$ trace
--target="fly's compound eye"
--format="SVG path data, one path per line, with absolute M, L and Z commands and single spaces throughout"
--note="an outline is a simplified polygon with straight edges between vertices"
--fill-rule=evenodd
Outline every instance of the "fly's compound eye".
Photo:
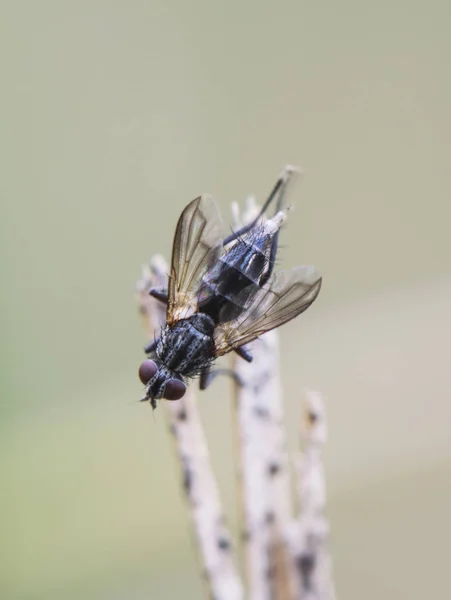
M 164 398 L 168 400 L 177 400 L 184 396 L 186 389 L 186 385 L 182 381 L 172 378 L 168 380 L 164 389 Z
M 138 374 L 141 381 L 144 385 L 147 385 L 149 381 L 153 378 L 156 373 L 158 368 L 154 361 L 149 359 L 145 361 L 140 365 Z

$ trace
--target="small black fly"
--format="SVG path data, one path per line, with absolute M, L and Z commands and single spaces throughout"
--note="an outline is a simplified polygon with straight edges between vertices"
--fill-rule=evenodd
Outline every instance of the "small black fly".
M 301 266 L 290 270 L 273 272 L 277 251 L 279 231 L 287 213 L 280 208 L 288 182 L 295 169 L 286 166 L 257 217 L 225 238 L 221 237 L 221 220 L 215 201 L 206 193 L 192 201 L 180 215 L 173 242 L 171 266 L 167 290 L 150 289 L 150 294 L 167 305 L 166 321 L 158 338 L 144 349 L 149 358 L 140 365 L 139 376 L 147 388 L 143 400 L 149 400 L 155 409 L 157 399 L 178 400 L 186 392 L 186 380 L 200 375 L 200 389 L 206 388 L 212 376 L 211 367 L 216 358 L 233 350 L 250 363 L 252 357 L 245 345 L 270 330 L 282 325 L 307 309 L 317 297 L 321 286 L 321 278 L 314 267 Z M 269 205 L 276 200 L 276 210 L 272 218 L 264 217 Z

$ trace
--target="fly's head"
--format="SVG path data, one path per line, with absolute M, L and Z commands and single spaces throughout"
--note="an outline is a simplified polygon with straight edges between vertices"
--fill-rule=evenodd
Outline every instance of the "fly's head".
M 178 400 L 186 393 L 186 386 L 181 377 L 160 363 L 158 359 L 155 360 L 147 359 L 139 366 L 139 377 L 141 381 L 146 387 L 146 393 L 143 400 L 150 400 L 152 407 L 155 408 L 157 399 L 163 398 L 167 400 Z

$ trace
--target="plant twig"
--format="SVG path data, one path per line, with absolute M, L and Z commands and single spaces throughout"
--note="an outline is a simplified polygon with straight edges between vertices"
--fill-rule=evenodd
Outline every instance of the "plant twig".
M 297 460 L 297 487 L 300 509 L 298 519 L 289 527 L 289 536 L 294 565 L 302 600 L 335 600 L 335 593 L 332 578 L 331 562 L 326 542 L 330 530 L 324 513 L 326 500 L 324 471 L 321 454 L 327 435 L 327 427 L 325 410 L 320 393 L 310 391 L 305 393 L 304 411 L 301 438 L 303 449 Z
M 250 346 L 254 359 L 251 364 L 236 359 L 235 368 L 244 385 L 236 389 L 237 400 L 236 405 L 240 444 L 241 482 L 243 492 L 245 531 L 244 542 L 247 580 L 250 600 L 285 600 L 294 597 L 293 582 L 284 534 L 291 515 L 289 475 L 283 428 L 283 417 L 278 368 L 278 344 L 276 332 L 269 332 Z
M 204 569 L 204 573 L 210 593 L 215 600 L 242 600 L 244 592 L 238 571 L 235 564 L 230 535 L 226 526 L 217 483 L 211 465 L 206 441 L 198 410 L 193 386 L 189 386 L 183 399 L 174 402 L 161 401 L 165 408 L 177 455 L 181 466 L 183 485 L 190 508 L 197 542 Z M 148 290 L 153 287 L 167 287 L 167 265 L 162 257 L 155 256 L 148 267 L 144 267 L 141 280 L 138 284 L 138 297 L 140 309 L 143 314 L 149 341 L 158 332 L 165 318 L 164 306 L 149 295 Z
M 234 361 L 234 368 L 241 384 L 235 387 L 235 404 L 236 430 L 239 443 L 239 496 L 242 502 L 245 567 L 249 600 L 335 600 L 329 555 L 326 546 L 328 527 L 324 514 L 325 490 L 321 451 L 326 438 L 325 412 L 319 393 L 307 393 L 305 415 L 301 438 L 304 450 L 297 460 L 298 492 L 301 508 L 297 517 L 293 518 L 290 475 L 287 455 L 283 405 L 279 371 L 278 333 L 271 330 L 249 346 L 254 359 L 250 364 L 239 358 Z M 243 586 L 236 568 L 216 482 L 212 469 L 194 392 L 191 385 L 182 399 L 174 402 L 163 401 L 178 458 L 181 466 L 184 488 L 191 511 L 195 534 L 210 593 L 215 600 L 242 600 L 244 596 Z M 162 257 L 155 256 L 144 270 L 138 286 L 138 299 L 149 341 L 156 335 L 165 319 L 165 308 L 147 293 L 151 287 L 164 288 L 167 284 L 167 265 Z M 258 206 L 250 199 L 242 219 L 237 206 L 233 205 L 235 225 L 251 222 L 258 212 Z M 288 165 L 282 172 L 284 183 L 279 193 L 283 194 L 296 169 Z
M 239 446 L 240 482 L 242 490 L 244 529 L 244 545 L 247 581 L 250 600 L 287 600 L 298 597 L 295 587 L 296 583 L 291 567 L 291 561 L 285 537 L 285 533 L 292 515 L 290 482 L 284 425 L 284 416 L 279 371 L 278 333 L 272 330 L 250 345 L 253 360 L 250 364 L 238 358 L 234 367 L 243 385 L 236 388 L 236 405 Z M 250 222 L 258 212 L 259 207 L 249 198 L 243 217 L 239 217 L 237 204 L 233 205 L 235 224 Z M 287 178 L 292 171 L 286 170 Z

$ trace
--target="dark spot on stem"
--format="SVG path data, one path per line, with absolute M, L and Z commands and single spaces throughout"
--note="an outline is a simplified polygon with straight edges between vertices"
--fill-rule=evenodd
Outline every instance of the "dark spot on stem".
M 275 517 L 274 513 L 272 511 L 268 511 L 265 516 L 265 520 L 266 524 L 270 524 L 274 523 Z
M 314 424 L 318 419 L 318 415 L 315 413 L 311 411 L 309 411 L 307 417 L 310 424 Z
M 304 553 L 299 556 L 297 560 L 297 566 L 299 570 L 304 588 L 306 591 L 310 591 L 312 588 L 312 575 L 315 568 L 316 560 L 314 554 L 310 553 Z
M 180 421 L 185 421 L 187 418 L 187 414 L 185 409 L 183 408 L 178 412 L 177 417 Z
M 230 543 L 228 539 L 224 537 L 222 537 L 217 540 L 217 542 L 218 548 L 223 551 L 227 551 L 230 547 Z
M 271 477 L 272 477 L 279 473 L 281 469 L 281 468 L 280 464 L 276 463 L 270 463 L 268 466 L 268 472 Z
M 253 409 L 254 414 L 258 417 L 264 419 L 270 418 L 269 417 L 269 412 L 267 408 L 260 406 L 256 405 Z
M 263 375 L 263 377 L 259 380 L 260 381 L 252 386 L 252 390 L 255 396 L 258 396 L 260 393 L 266 386 L 268 382 L 271 378 L 271 374 L 267 370 Z
M 275 570 L 274 567 L 270 566 L 266 571 L 266 577 L 268 581 L 272 580 L 273 579 L 275 574 Z
M 189 496 L 190 492 L 191 492 L 193 480 L 192 473 L 191 469 L 185 464 L 183 470 L 183 487 L 187 495 Z

